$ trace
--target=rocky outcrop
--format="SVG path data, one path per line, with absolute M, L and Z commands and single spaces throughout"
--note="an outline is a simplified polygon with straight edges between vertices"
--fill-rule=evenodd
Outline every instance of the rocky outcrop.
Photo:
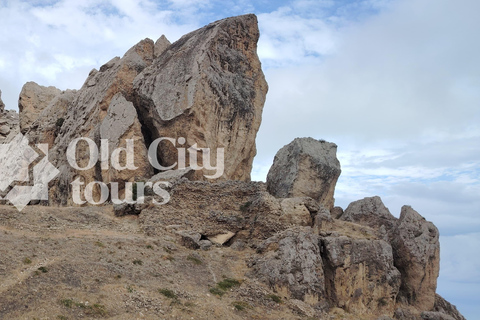
M 440 295 L 436 294 L 435 297 L 434 309 L 432 309 L 436 312 L 439 312 L 446 315 L 451 317 L 456 320 L 466 320 L 460 313 L 455 306 L 450 303 L 440 296 Z
M 1 98 L 1 90 L 0 92 L 0 143 L 6 143 L 11 141 L 19 132 L 19 118 L 18 113 L 12 110 L 5 110 L 5 105 Z
M 253 269 L 253 274 L 278 292 L 286 292 L 296 299 L 309 302 L 314 305 L 322 301 L 324 306 L 326 306 L 325 286 L 322 261 L 320 254 L 319 241 L 319 237 L 311 232 L 311 228 L 305 229 L 290 229 L 280 233 L 270 238 L 261 244 L 257 250 L 260 256 L 252 261 L 250 265 Z
M 329 236 L 321 239 L 322 247 L 322 257 L 324 261 L 327 292 L 332 305 L 337 306 L 357 315 L 372 315 L 377 316 L 393 313 L 396 303 L 396 299 L 400 286 L 400 273 L 394 266 L 392 248 L 387 242 L 380 240 L 358 239 L 345 236 Z
M 352 222 L 368 226 L 376 230 L 379 236 L 388 241 L 388 234 L 394 227 L 397 220 L 384 205 L 380 197 L 376 196 L 374 197 L 368 197 L 351 203 L 339 217 L 340 220 Z
M 134 80 L 135 104 L 145 125 L 154 140 L 159 137 L 184 137 L 186 141 L 184 148 L 208 148 L 212 151 L 208 154 L 212 165 L 219 162 L 222 156 L 217 154 L 217 149 L 224 148 L 224 170 L 222 179 L 239 180 L 249 180 L 253 159 L 256 153 L 255 138 L 260 125 L 267 86 L 256 51 L 259 34 L 256 17 L 252 14 L 220 20 L 186 35 L 172 45 L 148 68 Z M 177 161 L 177 150 L 169 143 L 158 149 L 158 157 L 161 163 L 172 164 Z M 203 180 L 205 174 L 212 175 L 211 170 L 196 170 L 195 179 Z M 199 164 L 208 165 L 199 158 Z M 192 165 L 187 158 L 187 166 Z
M 321 140 L 316 140 L 312 138 L 298 138 L 281 149 L 276 155 L 273 164 L 268 173 L 267 178 L 267 187 L 269 192 L 276 197 L 280 198 L 295 197 L 311 197 L 323 205 L 329 210 L 333 210 L 334 200 L 333 196 L 336 183 L 341 172 L 340 164 L 336 156 L 337 145 Z
M 403 206 L 401 212 L 400 217 L 394 230 L 392 244 L 395 261 L 395 265 L 401 273 L 402 277 L 402 282 L 399 295 L 399 301 L 403 302 L 420 310 L 430 311 L 434 308 L 437 280 L 439 273 L 439 258 L 440 260 L 439 234 L 437 229 L 432 223 L 427 221 L 419 214 L 409 206 Z
M 29 129 L 30 125 L 38 119 L 40 114 L 50 103 L 55 97 L 61 94 L 62 91 L 52 86 L 48 87 L 41 86 L 33 82 L 27 82 L 23 87 L 20 94 L 18 104 L 20 116 L 20 129 L 22 133 L 26 133 Z
M 22 132 L 27 133 L 33 143 L 48 143 L 52 148 L 49 154 L 50 161 L 62 172 L 50 189 L 50 203 L 73 206 L 70 182 L 79 179 L 83 184 L 79 193 L 83 194 L 85 185 L 97 181 L 121 183 L 120 198 L 125 195 L 125 183 L 150 179 L 156 172 L 152 165 L 147 151 L 152 141 L 162 137 L 172 138 L 176 143 L 167 142 L 158 146 L 158 163 L 165 167 L 178 163 L 174 169 L 184 170 L 178 159 L 181 155 L 177 148 L 181 147 L 185 153 L 185 165 L 194 170 L 189 175 L 190 179 L 201 180 L 209 178 L 240 180 L 249 180 L 253 159 L 256 153 L 255 138 L 260 125 L 267 86 L 256 51 L 259 34 L 256 17 L 252 14 L 218 21 L 189 34 L 172 45 L 163 35 L 155 42 L 147 38 L 133 47 L 121 58 L 117 57 L 91 72 L 80 90 L 63 92 L 53 87 L 46 88 L 33 83 L 27 83 L 22 90 L 19 101 Z M 108 140 L 109 156 L 116 148 L 127 148 L 126 139 L 134 140 L 134 170 L 119 170 L 111 166 L 107 160 L 97 162 L 93 167 L 89 165 L 90 159 L 89 146 L 81 140 L 74 155 L 77 169 L 73 169 L 66 156 L 70 143 L 79 138 L 90 138 L 99 149 L 102 141 Z M 93 191 L 93 199 L 100 199 L 100 190 L 96 187 Z M 122 158 L 123 169 L 128 159 Z

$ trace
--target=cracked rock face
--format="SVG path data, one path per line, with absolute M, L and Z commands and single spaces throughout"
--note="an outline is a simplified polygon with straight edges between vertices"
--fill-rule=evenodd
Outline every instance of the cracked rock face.
M 149 39 L 143 40 L 129 50 L 122 58 L 116 57 L 97 69 L 92 70 L 81 89 L 61 91 L 53 87 L 46 88 L 32 82 L 25 85 L 19 100 L 22 132 L 28 133 L 32 143 L 48 143 L 51 147 L 49 155 L 50 161 L 62 172 L 50 189 L 50 202 L 55 204 L 72 205 L 70 183 L 79 178 L 85 185 L 93 181 L 116 182 L 147 180 L 156 173 L 148 160 L 148 149 L 152 141 L 161 137 L 168 137 L 176 140 L 182 136 L 186 141 L 182 148 L 210 148 L 211 152 L 197 151 L 198 166 L 203 167 L 221 165 L 222 155 L 217 149 L 224 149 L 224 170 L 220 180 L 240 180 L 249 181 L 253 160 L 256 153 L 255 140 L 260 124 L 266 93 L 268 89 L 256 51 L 259 34 L 256 16 L 247 15 L 220 20 L 186 35 L 172 45 L 163 35 L 155 43 Z M 125 139 L 132 139 L 136 142 L 134 163 L 138 170 L 117 172 L 101 167 L 100 162 L 88 170 L 74 170 L 65 157 L 69 143 L 78 138 L 90 138 L 99 147 L 101 139 L 108 139 L 110 152 L 119 147 L 125 147 Z M 166 142 L 157 149 L 158 162 L 165 167 L 178 163 L 178 146 Z M 90 159 L 87 144 L 82 142 L 77 147 L 76 160 L 78 167 L 86 167 Z M 205 180 L 205 176 L 220 171 L 197 168 L 189 178 L 196 180 Z M 190 156 L 186 155 L 186 166 L 190 166 Z M 94 198 L 99 197 L 99 190 L 94 190 Z
M 259 34 L 256 15 L 246 15 L 217 21 L 184 36 L 165 50 L 153 64 L 134 80 L 135 104 L 153 140 L 159 137 L 184 137 L 186 141 L 185 147 L 211 148 L 211 164 L 217 163 L 217 154 L 213 151 L 224 147 L 225 160 L 225 169 L 222 179 L 248 181 L 256 151 L 255 140 L 260 124 L 267 86 L 256 51 Z M 167 165 L 176 162 L 177 154 L 173 145 L 165 145 L 158 153 L 159 158 Z M 204 173 L 200 170 L 195 173 L 195 179 L 204 180 Z
M 336 156 L 337 147 L 335 144 L 320 140 L 316 140 L 312 138 L 298 138 L 278 151 L 275 157 L 273 164 L 268 173 L 267 178 L 267 187 L 269 192 L 277 198 L 298 197 L 311 197 L 327 208 L 328 210 L 332 210 L 334 205 L 334 192 L 335 186 L 341 172 L 340 164 Z
M 429 222 L 409 206 L 403 206 L 400 217 L 394 230 L 392 244 L 395 260 L 395 266 L 400 270 L 402 277 L 402 284 L 400 290 L 400 296 L 410 305 L 415 307 L 419 310 L 430 310 L 434 307 L 436 286 L 439 273 L 439 263 L 440 255 L 439 234 L 438 230 L 433 223 Z
M 19 126 L 19 118 L 18 113 L 12 110 L 5 110 L 5 105 L 1 98 L 1 90 L 0 93 L 0 143 L 7 143 L 11 141 L 20 131 Z

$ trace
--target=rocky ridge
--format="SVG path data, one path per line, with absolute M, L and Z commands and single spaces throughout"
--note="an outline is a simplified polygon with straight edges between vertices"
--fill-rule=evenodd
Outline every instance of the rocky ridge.
M 38 315 L 24 306 L 31 302 L 37 310 L 49 310 L 77 318 L 99 317 L 125 319 L 135 316 L 154 319 L 163 316 L 190 319 L 193 311 L 201 320 L 222 317 L 234 319 L 424 319 L 464 319 L 455 307 L 435 293 L 439 270 L 439 231 L 409 206 L 404 206 L 397 220 L 377 196 L 352 202 L 345 210 L 334 206 L 334 189 L 341 171 L 335 144 L 311 138 L 297 138 L 277 153 L 266 183 L 249 181 L 255 149 L 255 137 L 260 125 L 267 86 L 256 51 L 259 34 L 255 15 L 247 15 L 218 21 L 186 35 L 172 45 L 163 35 L 155 42 L 147 38 L 134 46 L 122 57 L 117 57 L 90 73 L 81 89 L 64 91 L 31 83 L 24 85 L 19 100 L 20 116 L 5 110 L 0 98 L 0 141 L 9 141 L 19 132 L 25 133 L 32 143 L 50 144 L 49 159 L 61 173 L 50 185 L 50 206 L 73 205 L 70 182 L 79 177 L 85 184 L 95 181 L 118 183 L 168 180 L 170 201 L 163 205 L 120 205 L 95 208 L 47 208 L 40 210 L 38 218 L 33 212 L 13 217 L 9 207 L 0 207 L 0 228 L 3 239 L 15 251 L 20 243 L 39 268 L 19 267 L 2 257 L 0 271 L 7 279 L 0 288 L 0 317 L 12 319 Z M 65 154 L 70 142 L 77 137 L 87 137 L 97 143 L 108 140 L 110 150 L 127 147 L 126 138 L 135 141 L 135 170 L 118 171 L 98 163 L 89 170 L 75 170 L 68 164 Z M 159 173 L 150 165 L 148 149 L 153 140 L 170 136 L 176 143 L 163 143 L 156 153 L 161 165 L 168 166 L 178 161 L 178 147 L 201 152 L 201 148 L 224 149 L 225 169 L 222 176 L 209 182 L 213 170 L 188 168 L 195 164 L 188 158 L 184 168 Z M 177 297 L 169 306 L 155 285 L 172 286 L 166 275 L 178 281 L 172 294 Z M 87 146 L 83 143 L 76 151 L 78 166 L 86 166 L 89 161 Z M 140 271 L 124 265 L 123 257 L 132 257 L 135 266 L 145 263 L 147 270 Z M 223 275 L 235 283 L 228 293 L 218 288 Z M 49 290 L 56 292 L 48 307 L 40 302 Z M 71 250 L 80 250 L 82 259 L 73 265 Z M 100 302 L 89 308 L 77 299 L 92 299 Z M 111 258 L 100 258 L 92 253 L 105 248 Z M 88 264 L 94 260 L 99 269 L 98 274 L 91 273 Z M 220 161 L 219 154 L 212 153 L 211 164 Z M 140 246 L 150 246 L 156 254 L 146 253 Z M 197 164 L 207 167 L 203 157 Z M 227 303 L 215 297 L 225 295 Z M 142 286 L 137 290 L 132 289 L 134 283 Z M 40 281 L 37 272 L 46 273 Z M 102 237 L 96 243 L 90 237 Z M 11 250 L 5 253 L 13 261 Z M 47 267 L 56 274 L 46 274 Z

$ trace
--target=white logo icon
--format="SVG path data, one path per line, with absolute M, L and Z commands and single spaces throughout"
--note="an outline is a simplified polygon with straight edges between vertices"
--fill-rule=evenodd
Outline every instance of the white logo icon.
M 40 156 L 34 149 L 29 146 L 29 142 L 27 138 L 19 133 L 9 144 L 0 144 L 0 192 L 6 191 L 14 182 L 30 182 L 29 171 L 30 165 Z M 9 200 L 20 212 L 33 200 L 48 200 L 48 183 L 58 175 L 59 171 L 48 160 L 48 144 L 37 144 L 36 147 L 46 155 L 33 167 L 33 186 L 15 185 L 8 193 L 5 198 L 0 197 L 0 200 Z

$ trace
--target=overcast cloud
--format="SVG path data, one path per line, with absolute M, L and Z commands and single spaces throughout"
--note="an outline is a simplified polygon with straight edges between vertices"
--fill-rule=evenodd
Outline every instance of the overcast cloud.
M 441 275 L 439 279 L 439 293 L 458 306 L 468 319 L 478 319 L 480 299 L 480 231 L 480 43 L 478 39 L 480 2 L 473 0 L 451 1 L 447 0 L 269 1 L 190 0 L 152 1 L 97 0 L 79 1 L 0 1 L 0 89 L 7 108 L 14 109 L 22 86 L 27 80 L 64 89 L 80 87 L 91 69 L 98 68 L 113 57 L 122 55 L 130 47 L 145 37 L 156 39 L 164 33 L 172 42 L 182 35 L 214 20 L 233 15 L 253 12 L 258 15 L 261 32 L 259 52 L 270 89 L 264 111 L 264 119 L 257 141 L 258 154 L 254 162 L 253 180 L 264 180 L 277 150 L 297 137 L 309 136 L 337 143 L 342 172 L 336 191 L 337 204 L 345 208 L 350 202 L 367 196 L 380 195 L 393 214 L 398 216 L 402 205 L 407 203 L 437 225 L 441 233 Z

